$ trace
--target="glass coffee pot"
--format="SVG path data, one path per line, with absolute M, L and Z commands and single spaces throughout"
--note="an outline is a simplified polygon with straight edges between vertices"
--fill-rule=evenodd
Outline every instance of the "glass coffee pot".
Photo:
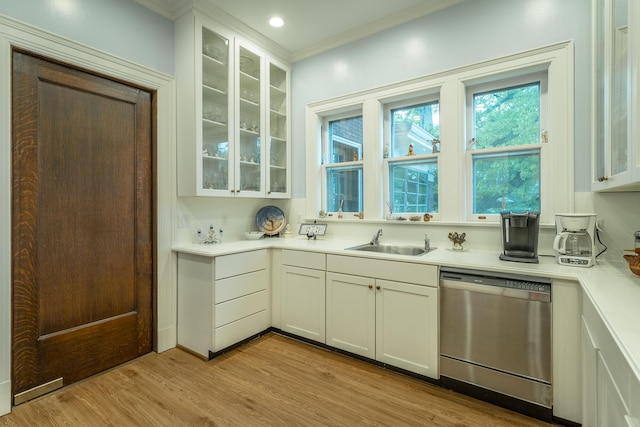
M 571 256 L 583 256 L 590 257 L 592 254 L 592 242 L 591 237 L 586 230 L 570 231 L 565 230 L 557 235 L 554 241 L 554 248 L 558 253 Z

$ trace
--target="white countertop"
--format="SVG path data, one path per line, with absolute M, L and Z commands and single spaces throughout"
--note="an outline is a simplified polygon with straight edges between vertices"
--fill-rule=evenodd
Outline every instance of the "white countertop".
M 521 274 L 577 281 L 595 306 L 636 376 L 640 382 L 640 278 L 632 274 L 625 261 L 615 262 L 599 261 L 594 267 L 585 268 L 558 265 L 553 257 L 541 257 L 538 264 L 522 263 L 499 260 L 497 252 L 468 251 L 460 252 L 441 247 L 423 256 L 407 256 L 362 252 L 348 251 L 344 249 L 365 243 L 361 240 L 357 241 L 331 239 L 308 240 L 304 237 L 263 239 L 255 241 L 242 241 L 208 245 L 196 244 L 173 245 L 172 251 L 212 257 L 265 248 L 292 249 L 362 257 L 391 259 L 399 261 L 431 264 L 441 266 L 452 266 L 473 269 Z M 385 244 L 402 243 L 385 240 Z

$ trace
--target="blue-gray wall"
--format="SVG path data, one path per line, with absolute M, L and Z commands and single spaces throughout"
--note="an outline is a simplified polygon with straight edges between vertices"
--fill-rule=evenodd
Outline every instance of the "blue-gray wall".
M 53 33 L 169 75 L 174 75 L 174 25 L 172 21 L 147 9 L 131 0 L 0 0 L 0 13 L 15 19 Z
M 468 0 L 457 5 L 369 37 L 295 63 L 292 72 L 292 83 L 293 197 L 305 198 L 304 106 L 308 103 L 385 85 L 566 40 L 574 40 L 575 46 L 575 192 L 590 191 L 590 146 L 591 46 L 591 13 L 589 0 Z

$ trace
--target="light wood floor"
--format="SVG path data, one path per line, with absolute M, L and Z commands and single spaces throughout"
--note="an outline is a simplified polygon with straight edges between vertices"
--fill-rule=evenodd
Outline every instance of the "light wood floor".
M 160 354 L 149 354 L 129 363 L 41 398 L 14 408 L 11 414 L 0 417 L 0 426 L 300 426 L 546 426 L 551 425 L 440 388 L 421 381 L 275 334 L 269 334 L 207 363 L 179 349 L 173 349 Z

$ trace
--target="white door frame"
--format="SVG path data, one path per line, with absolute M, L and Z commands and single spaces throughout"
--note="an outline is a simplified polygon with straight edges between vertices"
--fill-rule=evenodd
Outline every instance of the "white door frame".
M 157 324 L 155 350 L 160 352 L 176 346 L 176 257 L 171 251 L 174 230 L 173 226 L 177 205 L 175 180 L 176 175 L 175 156 L 176 149 L 175 110 L 175 78 L 39 29 L 0 15 L 0 246 L 0 416 L 10 412 L 12 403 L 11 394 L 11 61 L 11 47 L 21 48 L 52 59 L 110 76 L 157 92 L 157 156 L 155 160 L 157 185 L 156 205 L 157 237 L 155 244 L 157 252 L 156 276 L 157 282 L 156 320 Z

